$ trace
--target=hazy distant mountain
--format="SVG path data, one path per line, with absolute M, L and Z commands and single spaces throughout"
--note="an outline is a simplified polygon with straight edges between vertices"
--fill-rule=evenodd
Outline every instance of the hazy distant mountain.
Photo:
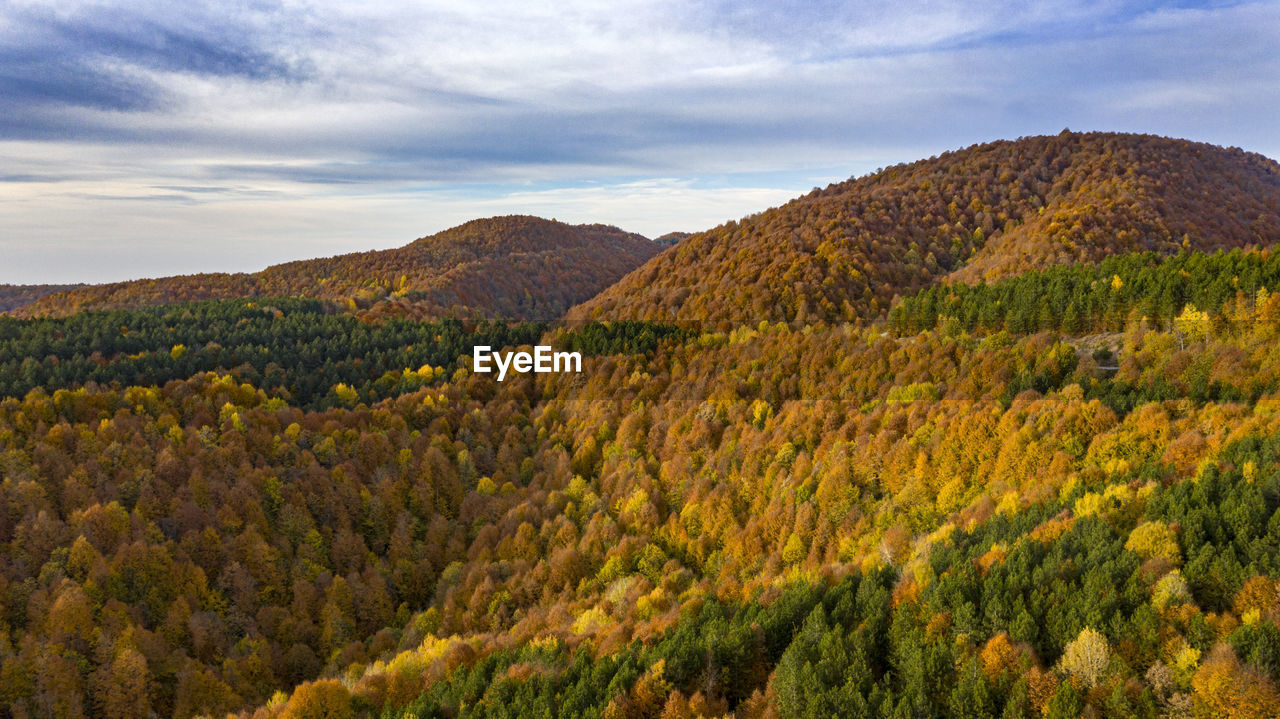
M 6 312 L 28 304 L 42 297 L 55 293 L 80 287 L 83 285 L 73 284 L 71 285 L 0 285 L 0 312 Z
M 667 233 L 655 238 L 653 241 L 657 244 L 664 246 L 671 246 L 677 244 L 681 241 L 691 236 L 694 233 L 674 231 Z
M 363 252 L 275 265 L 257 273 L 212 273 L 86 286 L 48 296 L 21 310 L 21 315 L 64 315 L 86 309 L 135 307 L 191 300 L 284 295 L 343 300 L 365 306 L 387 297 L 415 301 L 439 312 L 549 319 L 557 317 L 569 306 L 587 299 L 662 249 L 643 237 L 607 225 L 572 225 L 526 216 L 509 216 L 476 220 L 391 250 Z

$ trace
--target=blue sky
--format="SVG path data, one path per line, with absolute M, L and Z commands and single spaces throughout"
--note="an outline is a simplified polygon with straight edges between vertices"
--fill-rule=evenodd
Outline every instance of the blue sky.
M 346 2 L 271 0 L 220 3 L 25 1 L 0 2 L 0 282 L 101 281 L 212 270 L 253 270 L 283 260 L 394 246 L 480 216 L 526 212 L 573 222 L 606 222 L 651 236 L 672 230 L 699 230 L 785 202 L 815 186 L 982 141 L 1073 129 L 1147 132 L 1231 145 L 1280 158 L 1280 2 L 1210 3 L 1106 2 L 575 2 Z

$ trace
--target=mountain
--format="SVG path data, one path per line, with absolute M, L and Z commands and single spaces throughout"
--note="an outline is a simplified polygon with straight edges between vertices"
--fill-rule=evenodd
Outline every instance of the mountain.
M 692 235 L 693 233 L 677 231 L 673 231 L 654 238 L 654 242 L 665 247 L 675 245 Z
M 603 225 L 572 225 L 526 216 L 509 216 L 476 220 L 415 241 L 403 247 L 280 264 L 255 273 L 214 273 L 161 278 L 82 287 L 45 297 L 19 310 L 22 316 L 63 316 L 87 309 L 115 309 L 198 300 L 278 296 L 290 296 L 349 301 L 353 305 L 366 306 L 388 298 L 421 304 L 431 313 L 554 319 L 570 306 L 587 299 L 662 249 L 641 236 Z
M 28 304 L 42 297 L 83 286 L 76 284 L 74 285 L 0 285 L 0 312 L 7 312 Z
M 1168 254 L 1182 249 L 1204 251 L 1280 242 L 1280 165 L 1264 156 L 1192 142 L 1145 135 L 1065 132 L 1061 134 L 978 145 L 818 189 L 785 205 L 695 235 L 636 270 L 603 293 L 569 312 L 571 317 L 730 322 L 866 320 L 884 315 L 896 296 L 911 293 L 938 280 L 990 281 L 1032 269 L 1076 262 L 1093 262 L 1111 254 L 1147 250 Z
M 860 323 L 755 323 L 725 328 L 642 321 L 541 323 L 418 319 L 427 295 L 328 278 L 335 296 L 393 316 L 379 323 L 313 298 L 238 298 L 38 318 L 0 318 L 0 717 L 475 717 L 782 719 L 805 717 L 1280 717 L 1280 253 L 1272 246 L 1208 250 L 1253 242 L 1232 222 L 1269 206 L 1270 161 L 1189 143 L 1118 135 L 1041 138 L 984 146 L 855 181 L 867 211 L 842 221 L 919 229 L 916 213 L 944 181 L 1041 207 L 1014 224 L 982 201 L 948 225 L 982 232 L 946 262 L 892 236 L 868 237 L 885 257 L 845 273 L 910 280 L 847 302 Z M 537 343 L 582 353 L 581 371 L 497 377 L 474 369 L 470 347 L 515 348 Z M 700 301 L 726 319 L 768 313 L 826 296 L 767 273 L 740 295 Z M 802 240 L 828 233 L 822 193 L 735 224 Z M 385 277 L 353 257 L 280 266 L 265 282 L 286 288 L 339 275 Z M 1071 170 L 1126 153 L 1131 167 L 1190 167 L 1197 173 L 1163 185 L 1206 191 L 1190 199 L 1163 197 L 1143 172 Z M 623 283 L 640 303 L 652 299 L 636 276 L 696 261 L 725 228 L 681 240 Z M 1074 224 L 1042 219 L 1084 199 L 1097 181 L 1128 199 L 1083 204 L 1074 249 L 1040 239 L 1072 236 Z M 1051 183 L 1027 196 L 1012 166 L 1018 148 L 1040 148 Z M 446 253 L 447 242 L 369 255 L 392 259 Z M 716 247 L 721 264 L 737 274 L 756 258 Z M 1181 243 L 1174 233 L 1214 222 L 1223 230 Z M 757 250 L 779 260 L 798 255 L 781 242 Z M 484 245 L 485 220 L 459 246 Z M 730 303 L 760 297 L 760 313 Z

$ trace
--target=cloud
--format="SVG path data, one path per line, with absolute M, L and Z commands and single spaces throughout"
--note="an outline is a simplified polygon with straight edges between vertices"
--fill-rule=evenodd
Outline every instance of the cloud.
M 282 10 L 251 10 L 246 6 L 226 5 L 227 12 L 195 6 L 146 3 L 46 5 L 14 2 L 0 8 L 0 95 L 5 98 L 8 112 L 0 114 L 0 136 L 48 139 L 104 138 L 113 124 L 105 118 L 174 112 L 186 98 L 173 84 L 172 77 L 238 78 L 258 82 L 304 79 L 307 62 L 278 53 L 271 45 L 271 33 L 285 24 Z

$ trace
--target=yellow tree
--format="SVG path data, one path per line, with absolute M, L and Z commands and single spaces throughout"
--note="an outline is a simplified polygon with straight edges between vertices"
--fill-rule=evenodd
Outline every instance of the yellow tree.
M 350 719 L 355 716 L 350 700 L 350 692 L 337 680 L 323 680 L 305 684 L 298 688 L 293 694 L 279 719 Z
M 146 659 L 141 653 L 133 649 L 125 649 L 117 654 L 110 667 L 110 680 L 103 708 L 105 716 L 111 719 L 129 719 L 148 715 L 150 707 L 150 677 Z
M 1145 560 L 1156 558 L 1162 558 L 1167 560 L 1175 566 L 1180 563 L 1180 551 L 1175 533 L 1167 524 L 1156 521 L 1148 521 L 1137 526 L 1130 534 L 1125 545 L 1125 549 L 1136 553 Z
M 1084 627 L 1076 639 L 1067 645 L 1060 662 L 1061 670 L 1079 679 L 1090 688 L 1096 685 L 1107 669 L 1110 657 L 1108 640 L 1104 635 L 1090 627 Z
M 1270 679 L 1251 669 L 1241 667 L 1233 651 L 1228 645 L 1219 644 L 1212 651 L 1209 657 L 1201 666 L 1192 680 L 1195 707 L 1198 715 L 1228 719 L 1260 719 L 1280 716 L 1280 694 Z

